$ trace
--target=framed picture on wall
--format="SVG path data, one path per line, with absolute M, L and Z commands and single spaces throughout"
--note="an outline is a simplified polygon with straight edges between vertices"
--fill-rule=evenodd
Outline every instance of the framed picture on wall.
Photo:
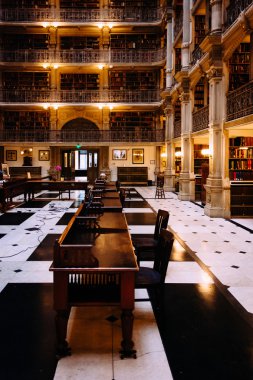
M 48 150 L 39 150 L 39 161 L 49 161 L 50 159 L 50 151 Z
M 135 164 L 143 164 L 144 162 L 144 149 L 132 149 L 132 163 Z
M 115 160 L 127 160 L 127 150 L 125 149 L 113 149 L 112 152 L 112 159 Z
M 15 150 L 6 150 L 6 161 L 17 161 L 17 151 Z

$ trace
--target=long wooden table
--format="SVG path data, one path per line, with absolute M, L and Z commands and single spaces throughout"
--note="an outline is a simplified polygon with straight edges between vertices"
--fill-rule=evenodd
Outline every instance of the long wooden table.
M 27 183 L 25 198 L 28 197 L 28 199 L 34 198 L 35 193 L 38 192 L 45 190 L 48 191 L 58 191 L 59 193 L 59 197 L 61 196 L 63 192 L 68 192 L 69 196 L 69 200 L 70 198 L 70 192 L 73 190 L 86 190 L 89 183 L 88 181 L 74 180 L 55 181 L 51 180 L 29 180 Z
M 93 304 L 120 304 L 122 312 L 121 318 L 122 328 L 121 357 L 136 357 L 136 353 L 132 339 L 133 322 L 135 272 L 139 271 L 125 217 L 122 213 L 107 212 L 100 216 L 94 225 L 92 218 L 82 216 L 79 209 L 75 214 L 54 247 L 54 259 L 50 269 L 54 275 L 54 307 L 56 311 L 56 328 L 58 344 L 58 356 L 64 356 L 70 354 L 70 349 L 66 337 L 69 314 L 72 306 L 81 306 Z

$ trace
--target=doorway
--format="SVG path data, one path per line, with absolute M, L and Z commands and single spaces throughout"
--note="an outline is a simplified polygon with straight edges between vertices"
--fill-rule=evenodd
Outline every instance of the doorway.
M 72 177 L 70 178 L 77 177 L 87 177 L 87 180 L 92 184 L 98 176 L 99 158 L 99 151 L 94 149 L 69 149 L 62 151 L 62 173 L 65 178 Z

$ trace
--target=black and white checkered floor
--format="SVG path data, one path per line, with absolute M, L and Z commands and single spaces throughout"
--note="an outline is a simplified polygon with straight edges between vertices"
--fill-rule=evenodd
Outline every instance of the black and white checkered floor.
M 2 344 L 0 364 L 0 378 L 4 380 L 66 380 L 70 379 L 105 380 L 145 379 L 149 380 L 190 379 L 199 380 L 228 379 L 245 380 L 253 378 L 253 335 L 252 331 L 253 295 L 253 241 L 252 237 L 253 219 L 228 221 L 220 218 L 210 218 L 205 216 L 201 207 L 191 202 L 179 201 L 175 193 L 166 193 L 166 199 L 154 199 L 154 187 L 139 187 L 130 191 L 130 198 L 126 199 L 124 210 L 131 234 L 153 234 L 157 209 L 165 209 L 170 212 L 169 227 L 175 234 L 176 239 L 168 269 L 163 304 L 160 310 L 153 312 L 152 303 L 137 300 L 148 297 L 145 291 L 136 291 L 134 335 L 138 358 L 121 360 L 118 353 L 121 335 L 119 309 L 110 307 L 72 308 L 68 329 L 68 339 L 72 349 L 72 355 L 57 362 L 55 356 L 55 342 L 54 313 L 52 305 L 52 273 L 48 270 L 52 260 L 54 240 L 61 234 L 83 198 L 82 192 L 71 192 L 71 200 L 59 200 L 54 193 L 40 194 L 35 201 L 21 203 L 4 214 L 0 214 L 0 241 L 1 245 L 0 262 L 0 319 Z M 107 318 L 113 314 L 117 320 L 112 323 Z

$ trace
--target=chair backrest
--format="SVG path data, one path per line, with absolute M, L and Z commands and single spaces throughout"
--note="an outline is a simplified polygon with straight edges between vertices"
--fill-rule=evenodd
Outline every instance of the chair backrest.
M 120 192 L 119 195 L 122 207 L 124 207 L 125 200 L 126 196 L 125 190 L 124 188 L 120 188 Z
M 154 266 L 153 265 L 154 270 L 155 270 L 160 273 L 161 277 L 160 283 L 161 281 L 162 285 L 165 281 L 168 265 L 171 254 L 174 241 L 174 237 L 172 233 L 166 229 L 162 229 L 159 238 L 155 253 Z
M 157 240 L 159 239 L 161 229 L 166 229 L 168 224 L 169 216 L 169 212 L 165 210 L 160 210 L 159 208 L 156 220 L 155 228 L 154 233 L 154 239 Z

